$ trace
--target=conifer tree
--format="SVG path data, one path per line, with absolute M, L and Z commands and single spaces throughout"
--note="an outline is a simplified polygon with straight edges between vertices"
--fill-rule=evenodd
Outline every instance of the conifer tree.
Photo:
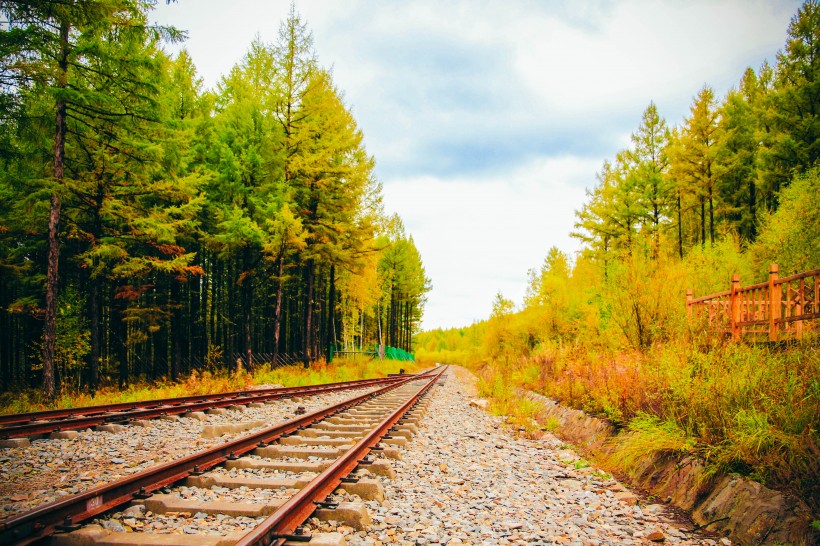
M 785 50 L 778 54 L 772 92 L 768 98 L 768 105 L 763 114 L 763 122 L 769 131 L 763 140 L 762 159 L 762 178 L 768 210 L 774 210 L 777 205 L 777 196 L 781 188 L 787 185 L 793 176 L 814 166 L 820 157 L 820 4 L 815 0 L 806 0 L 790 22 Z
M 639 129 L 631 136 L 633 147 L 627 154 L 630 161 L 629 175 L 642 202 L 643 214 L 648 220 L 653 244 L 653 255 L 657 257 L 660 241 L 659 241 L 661 225 L 667 216 L 670 198 L 670 192 L 665 174 L 668 164 L 666 149 L 669 133 L 664 119 L 659 116 L 656 106 L 652 101 L 644 112 Z
M 214 120 L 214 136 L 216 141 L 208 155 L 215 174 L 207 189 L 211 197 L 212 230 L 205 240 L 221 260 L 233 263 L 236 272 L 233 281 L 240 291 L 242 353 L 244 365 L 250 369 L 253 365 L 252 350 L 252 311 L 256 278 L 264 247 L 268 242 L 265 218 L 270 200 L 280 200 L 281 186 L 277 184 L 279 164 L 276 151 L 280 138 L 269 112 L 276 88 L 276 75 L 272 51 L 257 38 L 242 63 L 234 68 L 221 84 L 221 91 L 217 99 L 218 115 Z
M 716 185 L 715 159 L 718 152 L 717 132 L 718 122 L 718 113 L 713 90 L 705 85 L 695 98 L 690 110 L 691 116 L 685 120 L 685 125 L 680 134 L 673 161 L 676 163 L 673 169 L 678 182 L 696 197 L 700 207 L 700 241 L 702 245 L 706 244 L 708 228 L 708 239 L 712 245 L 715 241 L 715 201 L 717 197 Z
M 9 20 L 9 30 L 3 33 L 0 49 L 3 53 L 3 79 L 10 83 L 12 98 L 5 97 L 3 102 L 14 102 L 14 97 L 35 91 L 52 97 L 56 114 L 53 135 L 53 146 L 48 227 L 43 352 L 43 388 L 47 398 L 53 398 L 56 392 L 54 368 L 57 291 L 59 279 L 58 260 L 60 246 L 59 233 L 62 203 L 67 167 L 66 148 L 75 126 L 82 126 L 104 130 L 104 125 L 135 116 L 128 102 L 111 101 L 107 91 L 112 87 L 139 99 L 149 98 L 148 83 L 141 78 L 140 48 L 132 45 L 161 37 L 178 39 L 181 35 L 173 28 L 150 28 L 145 15 L 151 4 L 145 1 L 105 0 L 85 2 L 71 0 L 66 2 L 17 1 L 0 3 L 0 12 Z M 105 91 L 88 84 L 93 81 L 106 80 Z
M 715 157 L 715 176 L 721 199 L 725 205 L 727 218 L 733 225 L 744 241 L 753 242 L 757 235 L 759 191 L 758 158 L 759 141 L 761 138 L 760 111 L 767 92 L 765 79 L 760 79 L 750 67 L 745 72 L 738 89 L 730 91 L 720 109 L 719 113 L 720 121 L 716 135 L 718 152 Z M 765 74 L 766 66 L 761 72 Z

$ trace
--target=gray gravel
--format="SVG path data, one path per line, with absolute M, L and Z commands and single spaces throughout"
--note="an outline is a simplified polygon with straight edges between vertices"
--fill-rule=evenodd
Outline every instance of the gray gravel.
M 104 528 L 116 532 L 146 532 L 156 534 L 184 534 L 217 535 L 223 536 L 233 532 L 250 531 L 266 518 L 262 517 L 255 518 L 240 516 L 236 517 L 226 516 L 222 514 L 213 514 L 182 512 L 163 514 L 153 514 L 149 512 L 145 512 L 144 507 L 133 506 L 123 512 L 118 512 L 105 519 L 95 519 L 92 523 L 99 524 Z
M 503 421 L 470 404 L 475 395 L 474 378 L 462 369 L 451 369 L 446 385 L 434 388 L 435 396 L 417 436 L 403 453 L 403 460 L 393 462 L 398 475 L 395 480 L 383 480 L 387 498 L 383 504 L 367 502 L 374 525 L 367 531 L 355 531 L 351 528 L 313 520 L 314 530 L 343 532 L 350 546 L 390 544 L 563 544 L 576 546 L 652 544 L 648 537 L 659 532 L 666 544 L 719 544 L 715 540 L 690 534 L 691 524 L 677 523 L 665 505 L 641 503 L 635 506 L 627 503 L 639 500 L 605 472 L 589 467 L 567 446 L 551 435 L 535 440 L 518 437 Z
M 195 451 L 211 447 L 259 431 L 263 426 L 215 438 L 202 438 L 203 426 L 263 421 L 269 426 L 294 418 L 297 407 L 302 406 L 308 413 L 376 389 L 370 386 L 365 389 L 349 390 L 300 398 L 298 402 L 291 400 L 278 400 L 258 408 L 245 408 L 225 411 L 224 415 L 208 414 L 204 421 L 185 417 L 174 420 L 155 419 L 147 422 L 147 427 L 127 426 L 123 432 L 114 433 L 90 430 L 83 431 L 74 439 L 45 439 L 32 441 L 30 447 L 0 448 L 0 521 L 18 513 L 26 511 L 68 495 L 75 494 L 149 467 L 185 456 Z

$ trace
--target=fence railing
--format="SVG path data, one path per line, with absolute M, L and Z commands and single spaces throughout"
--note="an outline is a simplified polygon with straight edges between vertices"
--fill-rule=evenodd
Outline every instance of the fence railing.
M 691 289 L 686 292 L 687 316 L 690 321 L 697 319 L 706 320 L 711 328 L 731 335 L 733 339 L 739 340 L 743 334 L 766 335 L 771 342 L 787 338 L 801 338 L 804 332 L 813 327 L 808 321 L 820 318 L 820 269 L 805 272 L 780 278 L 778 264 L 772 264 L 769 269 L 769 277 L 767 282 L 741 287 L 739 275 L 733 275 L 730 289 L 723 292 L 695 298 Z

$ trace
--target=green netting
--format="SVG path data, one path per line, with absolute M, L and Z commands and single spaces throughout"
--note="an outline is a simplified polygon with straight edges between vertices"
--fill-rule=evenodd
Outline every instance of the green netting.
M 385 358 L 394 360 L 405 361 L 414 361 L 414 355 L 401 349 L 396 348 L 392 347 L 385 347 Z
M 351 348 L 345 348 L 334 344 L 330 349 L 329 360 L 331 363 L 335 355 L 343 356 L 348 355 L 368 355 L 378 359 L 379 355 L 379 347 L 375 345 L 360 346 Z M 414 355 L 401 349 L 388 346 L 384 346 L 384 359 L 404 361 L 414 361 Z

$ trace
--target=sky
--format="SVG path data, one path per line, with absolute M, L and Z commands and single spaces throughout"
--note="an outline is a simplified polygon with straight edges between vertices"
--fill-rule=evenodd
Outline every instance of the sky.
M 603 162 L 628 146 L 646 108 L 652 101 L 670 126 L 682 124 L 698 91 L 709 84 L 720 98 L 736 85 L 747 67 L 758 69 L 765 60 L 775 65 L 777 52 L 784 47 L 789 22 L 801 3 L 793 0 L 568 0 L 564 1 L 506 0 L 296 0 L 295 8 L 311 30 L 319 64 L 332 70 L 334 81 L 362 130 L 368 152 L 375 157 L 386 212 L 399 214 L 418 248 L 433 287 L 425 307 L 422 329 L 460 327 L 488 318 L 497 292 L 520 305 L 527 285 L 527 270 L 539 267 L 553 245 L 573 257 L 581 244 L 568 235 Z M 290 7 L 290 0 L 179 0 L 170 4 L 159 2 L 152 19 L 188 32 L 187 48 L 206 87 L 211 88 L 245 55 L 254 36 L 273 43 Z

